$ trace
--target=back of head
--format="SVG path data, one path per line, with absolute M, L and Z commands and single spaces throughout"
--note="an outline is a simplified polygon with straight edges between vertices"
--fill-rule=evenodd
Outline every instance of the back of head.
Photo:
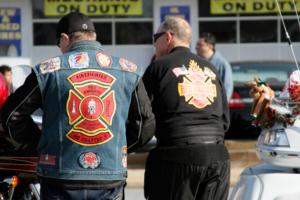
M 1 65 L 0 68 L 0 73 L 5 74 L 7 72 L 11 72 L 12 71 L 11 67 L 10 67 L 7 65 Z
M 79 12 L 72 12 L 62 17 L 58 23 L 57 28 L 56 35 L 56 39 L 59 39 L 62 33 L 64 33 L 68 35 L 71 35 L 77 33 L 82 33 L 89 34 L 92 36 L 96 36 L 94 24 L 93 23 L 89 17 Z
M 191 28 L 188 22 L 184 19 L 180 17 L 172 16 L 168 16 L 164 21 L 159 28 L 159 31 L 162 32 L 171 32 L 176 39 L 187 44 L 190 44 L 191 42 L 192 33 Z
M 211 33 L 207 32 L 203 32 L 201 33 L 200 34 L 200 38 L 203 38 L 205 42 L 212 45 L 214 49 L 216 42 L 216 37 Z

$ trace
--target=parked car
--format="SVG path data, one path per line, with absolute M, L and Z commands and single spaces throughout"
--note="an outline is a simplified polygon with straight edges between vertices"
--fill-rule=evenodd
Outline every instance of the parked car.
M 226 138 L 257 138 L 260 132 L 260 128 L 253 126 L 251 122 L 252 120 L 250 113 L 251 108 L 252 104 L 252 100 L 249 95 L 250 88 L 245 86 L 245 82 L 254 80 L 254 78 L 259 78 L 263 81 L 270 85 L 273 90 L 278 92 L 282 90 L 284 85 L 288 78 L 291 73 L 296 70 L 296 65 L 294 62 L 282 61 L 244 61 L 242 62 L 233 62 L 231 63 L 233 75 L 234 89 L 232 97 L 229 103 L 230 111 L 231 124 L 229 130 L 226 135 Z

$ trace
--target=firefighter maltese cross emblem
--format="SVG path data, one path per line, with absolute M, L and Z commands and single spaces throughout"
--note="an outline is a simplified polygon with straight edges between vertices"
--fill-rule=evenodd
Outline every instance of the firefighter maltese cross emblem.
M 215 81 L 216 77 L 215 73 L 208 68 L 204 66 L 204 70 L 199 67 L 198 63 L 190 59 L 188 71 L 185 66 L 180 67 L 173 69 L 173 73 L 177 76 L 184 75 L 183 82 L 178 84 L 178 91 L 180 96 L 184 96 L 186 102 L 194 106 L 199 109 L 205 108 L 207 106 L 212 104 L 217 96 Z
M 69 121 L 69 125 L 73 128 L 67 133 L 66 137 L 73 142 L 83 146 L 93 146 L 105 143 L 112 139 L 113 135 L 109 128 L 112 123 L 116 108 L 115 93 L 111 88 L 116 79 L 111 75 L 100 70 L 85 70 L 83 71 L 77 72 L 69 76 L 68 80 L 73 87 L 74 88 L 69 90 L 69 94 L 66 109 Z

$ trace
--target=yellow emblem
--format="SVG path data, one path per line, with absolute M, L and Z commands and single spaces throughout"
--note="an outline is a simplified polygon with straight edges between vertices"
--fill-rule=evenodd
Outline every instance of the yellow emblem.
M 178 91 L 180 96 L 184 96 L 185 97 L 185 101 L 199 109 L 205 108 L 207 106 L 212 104 L 217 96 L 216 86 L 214 82 L 212 81 L 215 81 L 216 77 L 215 73 L 210 69 L 204 66 L 204 70 L 199 67 L 198 63 L 193 60 L 190 60 L 188 69 L 184 75 L 183 82 L 178 84 Z

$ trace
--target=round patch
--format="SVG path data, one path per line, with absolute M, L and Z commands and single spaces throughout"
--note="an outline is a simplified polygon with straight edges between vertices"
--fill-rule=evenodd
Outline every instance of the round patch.
M 137 65 L 132 62 L 127 60 L 123 58 L 120 58 L 119 63 L 121 67 L 122 70 L 131 72 L 135 72 L 137 69 Z
M 97 168 L 100 164 L 100 158 L 97 154 L 92 152 L 87 152 L 89 153 L 84 153 L 80 155 L 79 160 L 80 165 L 84 168 L 86 169 L 90 168 L 93 169 Z
M 96 59 L 99 65 L 103 67 L 110 67 L 112 62 L 112 58 L 108 55 L 100 52 L 97 52 L 96 55 Z
M 103 103 L 98 97 L 94 96 L 88 96 L 81 102 L 80 109 L 81 112 L 83 117 L 90 120 L 94 120 L 98 119 L 101 115 L 103 111 Z

